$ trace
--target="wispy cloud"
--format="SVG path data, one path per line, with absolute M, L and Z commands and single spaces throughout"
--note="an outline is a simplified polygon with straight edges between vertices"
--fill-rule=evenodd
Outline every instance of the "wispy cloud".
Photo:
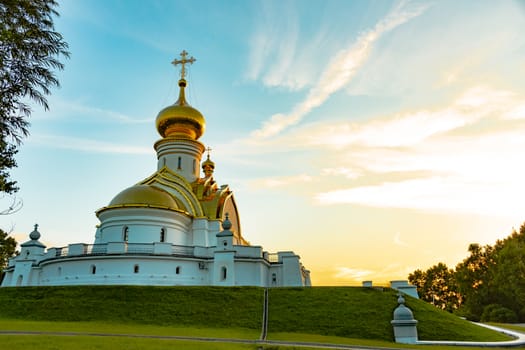
M 523 135 L 525 129 L 523 107 L 524 101 L 520 96 L 505 90 L 498 90 L 485 87 L 476 87 L 461 95 L 448 107 L 432 112 L 421 111 L 370 122 L 366 122 L 339 129 L 340 133 L 330 131 L 334 137 L 330 140 L 322 137 L 323 131 L 312 139 L 315 144 L 323 144 L 355 154 L 346 156 L 347 163 L 379 178 L 384 175 L 383 181 L 375 184 L 362 183 L 319 193 L 317 198 L 321 204 L 349 203 L 381 207 L 410 208 L 425 210 L 499 215 L 512 217 L 525 210 L 525 205 L 518 200 L 525 194 L 522 180 L 525 176 L 525 168 L 520 167 L 521 151 L 525 146 Z M 422 172 L 419 177 L 395 180 L 391 177 L 392 172 Z
M 271 177 L 263 178 L 259 178 L 251 181 L 251 185 L 255 188 L 274 188 L 286 186 L 293 184 L 302 184 L 311 182 L 316 180 L 313 177 L 306 174 L 299 174 L 301 175 L 287 176 Z
M 343 176 L 349 179 L 354 179 L 359 178 L 362 174 L 358 171 L 344 167 L 339 167 L 337 168 L 328 168 L 322 169 L 321 174 L 321 175 L 326 176 Z
M 337 269 L 336 267 L 336 272 L 334 277 L 337 279 L 347 279 L 357 281 L 361 281 L 363 278 L 373 274 L 373 271 L 369 270 L 353 268 L 345 267 L 338 267 Z
M 151 147 L 141 147 L 129 145 L 125 145 L 102 141 L 88 139 L 50 135 L 33 135 L 27 144 L 32 144 L 43 145 L 54 148 L 74 150 L 92 153 L 126 154 L 133 154 L 137 155 L 146 154 L 150 155 L 154 153 Z
M 372 50 L 374 43 L 378 40 L 385 34 L 402 24 L 423 13 L 427 5 L 409 6 L 404 2 L 400 2 L 385 18 L 378 22 L 374 28 L 360 35 L 354 44 L 350 47 L 337 53 L 328 65 L 321 75 L 320 79 L 308 93 L 306 98 L 295 106 L 290 113 L 286 114 L 279 113 L 274 115 L 267 121 L 263 125 L 260 129 L 256 130 L 252 133 L 253 136 L 263 138 L 272 136 L 278 134 L 288 127 L 297 123 L 313 109 L 321 105 L 334 93 L 338 91 L 347 84 L 366 61 Z
M 290 78 L 290 74 L 285 74 L 291 70 L 296 56 L 297 43 L 299 36 L 299 26 L 297 10 L 293 8 L 293 2 L 288 2 L 277 5 L 267 2 L 262 2 L 261 12 L 256 23 L 256 29 L 250 41 L 251 45 L 249 63 L 246 74 L 247 80 L 256 80 L 261 79 L 266 86 L 284 86 L 293 89 L 300 88 L 303 83 L 299 83 L 296 79 Z M 276 12 L 281 14 L 275 17 Z
M 68 101 L 56 96 L 52 96 L 50 99 L 51 111 L 44 113 L 35 113 L 35 118 L 39 119 L 76 118 L 86 117 L 90 120 L 98 120 L 111 121 L 124 124 L 140 124 L 153 123 L 154 118 L 138 118 L 116 111 L 90 106 L 80 101 Z M 40 106 L 35 105 L 34 110 L 41 110 Z
M 395 245 L 405 247 L 409 245 L 401 239 L 401 234 L 399 232 L 396 232 L 395 236 L 394 234 L 394 243 Z
M 273 152 L 275 158 L 284 149 L 310 153 L 309 163 L 314 164 L 317 171 L 309 171 L 308 175 L 317 186 L 301 186 L 301 193 L 315 197 L 319 204 L 353 204 L 377 207 L 406 208 L 428 211 L 483 214 L 512 217 L 525 210 L 525 205 L 518 200 L 525 195 L 525 187 L 521 184 L 525 174 L 525 168 L 519 166 L 525 146 L 525 101 L 521 95 L 505 89 L 498 89 L 487 86 L 475 86 L 459 93 L 449 104 L 430 110 L 412 110 L 362 121 L 305 124 L 287 133 L 267 139 L 253 138 L 241 147 L 237 143 L 233 153 L 269 154 Z M 303 169 L 299 175 L 283 178 L 264 178 L 252 181 L 265 188 L 277 188 L 288 180 L 297 181 L 304 173 Z M 293 157 L 286 160 L 292 167 Z
M 481 118 L 498 118 L 502 116 L 517 119 L 525 109 L 522 102 L 513 92 L 492 89 L 484 86 L 478 86 L 469 89 L 463 93 L 448 107 L 435 110 L 422 110 L 414 112 L 399 113 L 393 116 L 389 116 L 364 123 L 356 123 L 340 122 L 325 126 L 320 126 L 318 131 L 314 131 L 308 134 L 304 133 L 309 142 L 319 145 L 328 145 L 338 148 L 354 145 L 360 145 L 368 147 L 404 147 L 411 146 L 421 143 L 427 138 L 478 122 Z

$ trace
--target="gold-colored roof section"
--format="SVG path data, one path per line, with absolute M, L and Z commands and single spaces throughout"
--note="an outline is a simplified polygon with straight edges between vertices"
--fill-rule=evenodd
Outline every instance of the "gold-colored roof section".
M 196 61 L 193 57 L 187 58 L 187 51 L 181 53 L 181 60 L 174 60 L 171 64 L 182 66 L 181 73 L 181 78 L 179 81 L 179 87 L 180 87 L 178 100 L 172 105 L 167 107 L 160 111 L 156 119 L 156 126 L 159 133 L 162 137 L 173 137 L 196 140 L 201 137 L 205 130 L 205 121 L 204 117 L 199 111 L 188 104 L 185 97 L 185 88 L 187 85 L 185 78 L 186 71 L 185 64 L 191 64 Z
M 146 185 L 135 185 L 124 190 L 115 196 L 113 200 L 109 203 L 109 207 L 120 206 L 145 206 L 172 209 L 179 209 L 176 200 L 167 192 L 154 186 Z

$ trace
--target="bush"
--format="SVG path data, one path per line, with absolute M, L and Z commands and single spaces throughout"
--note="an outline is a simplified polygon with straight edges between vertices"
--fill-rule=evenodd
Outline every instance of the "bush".
M 514 323 L 516 323 L 518 320 L 516 313 L 514 311 L 499 304 L 490 304 L 484 308 L 483 313 L 481 317 L 481 321 L 486 322 Z

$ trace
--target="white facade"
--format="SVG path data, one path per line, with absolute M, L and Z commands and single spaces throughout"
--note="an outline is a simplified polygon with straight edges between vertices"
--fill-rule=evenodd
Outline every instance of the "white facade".
M 40 234 L 36 224 L 29 241 L 21 245 L 21 252 L 9 261 L 2 287 L 19 286 L 75 285 L 205 285 L 228 286 L 310 286 L 309 271 L 302 266 L 299 256 L 291 252 L 268 253 L 259 246 L 251 246 L 242 236 L 239 215 L 233 194 L 227 185 L 218 186 L 213 177 L 214 164 L 209 158 L 201 164 L 205 175 L 200 177 L 201 160 L 205 147 L 198 139 L 204 131 L 205 125 L 204 116 L 187 104 L 184 97 L 185 80 L 181 78 L 179 100 L 173 105 L 162 110 L 157 117 L 156 126 L 162 138 L 153 145 L 157 152 L 158 166 L 156 171 L 149 177 L 117 194 L 109 205 L 98 210 L 96 214 L 100 221 L 96 231 L 93 244 L 71 244 L 65 247 L 47 249 L 39 240 Z
M 289 252 L 283 252 L 276 254 L 269 254 L 257 246 L 247 246 L 233 245 L 230 237 L 220 237 L 226 232 L 232 231 L 224 230 L 215 238 L 218 244 L 209 247 L 176 245 L 168 242 L 132 243 L 122 241 L 93 244 L 71 244 L 67 247 L 46 249 L 38 240 L 30 240 L 22 245 L 20 254 L 14 258 L 10 259 L 2 287 L 17 286 L 85 285 L 202 285 L 229 286 L 310 286 L 309 273 L 300 265 L 299 256 Z

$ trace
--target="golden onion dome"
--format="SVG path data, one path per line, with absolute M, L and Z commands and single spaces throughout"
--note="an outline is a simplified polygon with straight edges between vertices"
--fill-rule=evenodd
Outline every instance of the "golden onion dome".
M 175 209 L 179 209 L 176 201 L 169 193 L 159 188 L 148 185 L 135 185 L 124 190 L 115 196 L 108 206 L 148 206 L 166 208 Z
M 209 155 L 208 153 L 207 159 L 202 163 L 202 166 L 203 170 L 206 166 L 210 166 L 213 170 L 215 167 L 215 163 L 212 161 L 211 160 Z
M 180 79 L 179 82 L 180 91 L 178 100 L 172 105 L 165 108 L 158 113 L 156 120 L 156 126 L 159 133 L 162 137 L 173 137 L 196 140 L 201 137 L 205 130 L 205 121 L 204 117 L 199 111 L 188 104 L 185 98 L 185 88 L 187 83 L 185 79 Z

